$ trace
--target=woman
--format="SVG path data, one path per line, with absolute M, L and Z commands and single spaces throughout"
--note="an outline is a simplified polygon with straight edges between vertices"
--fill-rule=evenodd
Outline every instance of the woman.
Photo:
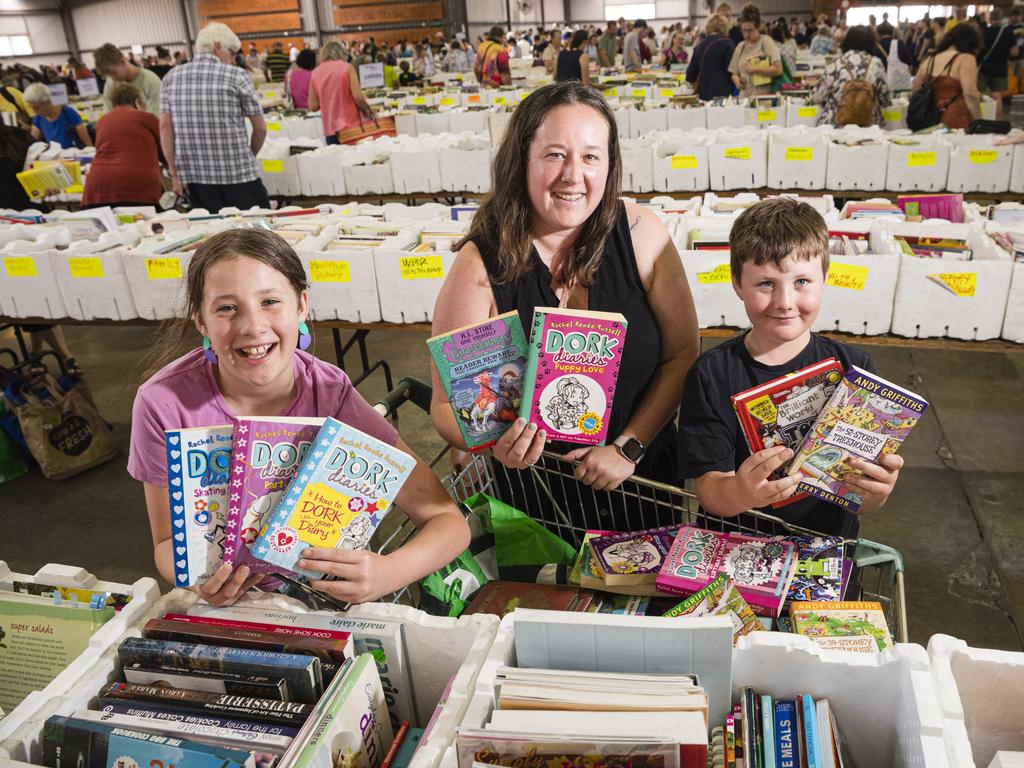
M 874 107 L 874 124 L 882 124 L 882 109 L 889 106 L 892 100 L 886 77 L 886 70 L 873 52 L 877 45 L 875 33 L 867 26 L 856 26 L 849 29 L 842 44 L 842 55 L 827 65 L 812 96 L 812 102 L 819 105 L 818 125 L 836 125 L 837 110 L 846 84 L 856 79 L 866 80 L 873 88 L 875 98 Z
M 736 48 L 729 66 L 729 71 L 741 97 L 751 97 L 770 94 L 772 90 L 771 79 L 782 75 L 781 52 L 774 41 L 760 32 L 761 21 L 759 9 L 751 3 L 742 8 L 739 19 L 739 25 L 743 40 Z
M 82 202 L 83 207 L 102 206 L 156 205 L 164 191 L 160 171 L 160 145 L 159 122 L 156 116 L 145 111 L 141 92 L 129 83 L 119 83 L 111 93 L 112 110 L 100 119 L 96 128 L 96 153 L 86 176 Z
M 688 56 L 684 48 L 684 32 L 676 30 L 672 33 L 669 46 L 663 51 L 661 63 L 665 68 L 670 70 L 673 65 L 681 66 L 686 64 L 688 60 Z
M 25 90 L 24 99 L 35 114 L 30 132 L 33 139 L 49 142 L 57 142 L 63 148 L 92 146 L 92 140 L 88 132 L 87 126 L 77 111 L 68 105 L 57 105 L 52 103 L 50 91 L 45 84 L 34 83 Z
M 591 60 L 585 50 L 586 45 L 590 34 L 585 30 L 578 30 L 573 35 L 568 49 L 564 49 L 559 52 L 556 65 L 555 78 L 556 83 L 571 80 L 581 81 L 584 85 L 591 85 L 590 66 Z
M 832 53 L 834 44 L 832 30 L 826 25 L 819 26 L 815 35 L 811 40 L 810 49 L 811 55 L 820 56 L 824 56 Z
M 724 17 L 716 14 L 709 18 L 705 26 L 705 37 L 697 44 L 686 72 L 686 80 L 692 84 L 700 99 L 706 101 L 731 96 L 733 92 L 733 82 L 728 68 L 734 54 L 734 44 L 729 37 L 728 23 Z
M 38 204 L 34 204 L 17 178 L 17 174 L 24 171 L 27 152 L 32 140 L 27 132 L 16 126 L 8 126 L 0 121 L 0 209 L 9 209 L 17 211 L 40 207 Z
M 313 50 L 304 48 L 299 52 L 295 62 L 295 66 L 289 69 L 285 75 L 285 90 L 291 100 L 294 109 L 309 110 L 309 85 L 313 70 L 316 65 L 316 54 Z
M 771 31 L 771 37 L 779 47 L 784 66 L 784 70 L 788 73 L 790 79 L 785 82 L 791 82 L 793 76 L 796 71 L 797 45 L 790 33 L 788 28 L 784 22 L 773 24 Z
M 674 414 L 678 406 L 686 372 L 699 351 L 695 312 L 679 256 L 664 226 L 649 209 L 619 202 L 621 160 L 615 118 L 599 91 L 572 79 L 540 88 L 517 106 L 492 165 L 492 177 L 505 180 L 483 203 L 465 236 L 454 248 L 459 252 L 436 302 L 433 331 L 436 335 L 516 309 L 525 327 L 530 327 L 535 306 L 562 306 L 622 312 L 629 324 L 610 420 L 607 445 L 573 450 L 571 445 L 548 444 L 543 426 L 518 420 L 491 449 L 494 458 L 509 468 L 522 469 L 538 461 L 544 448 L 560 452 L 565 461 L 578 461 L 574 478 L 596 490 L 612 490 L 634 473 L 671 482 L 674 475 Z M 431 418 L 440 435 L 452 445 L 463 446 L 460 430 L 435 370 Z M 636 465 L 625 455 L 642 456 Z
M 326 42 L 320 53 L 318 66 L 313 70 L 309 86 L 308 108 L 312 111 L 320 111 L 326 144 L 338 144 L 337 134 L 340 130 L 361 123 L 360 114 L 373 114 L 361 90 L 356 69 L 343 60 L 344 48 L 337 40 Z
M 944 35 L 935 52 L 922 63 L 912 85 L 912 91 L 917 91 L 927 82 L 931 82 L 937 107 L 940 113 L 940 123 L 951 129 L 969 127 L 972 121 L 980 118 L 980 94 L 977 87 L 977 54 L 982 46 L 981 36 L 974 24 L 958 24 Z
M 187 317 L 179 322 L 179 332 L 167 335 L 155 354 L 156 371 L 139 389 L 134 402 L 128 474 L 143 484 L 158 571 L 173 584 L 174 572 L 164 430 L 232 423 L 241 414 L 261 414 L 270 417 L 333 417 L 415 456 L 391 425 L 360 396 L 344 372 L 301 350 L 311 341 L 305 324 L 309 287 L 301 261 L 286 241 L 272 232 L 256 229 L 222 231 L 198 247 L 187 274 Z M 419 460 L 395 500 L 420 531 L 416 537 L 391 554 L 381 555 L 365 550 L 316 548 L 306 549 L 297 566 L 340 578 L 337 582 L 313 581 L 311 585 L 342 601 L 365 602 L 397 590 L 448 563 L 469 543 L 469 531 L 464 519 L 429 468 Z M 231 604 L 263 577 L 244 566 L 234 570 L 226 563 L 196 592 L 213 605 Z M 203 345 L 170 362 L 193 324 L 203 337 Z

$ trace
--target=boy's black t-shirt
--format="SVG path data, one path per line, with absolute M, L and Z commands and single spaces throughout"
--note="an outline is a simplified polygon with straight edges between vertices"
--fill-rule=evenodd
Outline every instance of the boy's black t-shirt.
M 873 373 L 875 368 L 871 358 L 861 350 L 813 333 L 808 344 L 795 358 L 781 365 L 766 365 L 753 359 L 744 344 L 745 332 L 702 354 L 690 369 L 685 383 L 679 421 L 678 471 L 680 479 L 695 479 L 710 471 L 733 472 L 751 455 L 730 399 L 733 395 L 832 357 L 847 370 L 851 364 Z M 809 496 L 778 509 L 764 508 L 767 513 L 781 519 L 821 533 L 855 538 L 860 527 L 857 518 L 835 505 Z M 748 520 L 733 518 L 740 525 L 750 525 Z

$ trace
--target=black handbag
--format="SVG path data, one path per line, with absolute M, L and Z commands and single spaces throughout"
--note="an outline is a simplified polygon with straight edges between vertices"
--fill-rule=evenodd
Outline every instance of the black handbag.
M 965 133 L 972 134 L 1005 134 L 1009 133 L 1012 127 L 1009 121 L 978 119 L 973 121 L 967 129 Z

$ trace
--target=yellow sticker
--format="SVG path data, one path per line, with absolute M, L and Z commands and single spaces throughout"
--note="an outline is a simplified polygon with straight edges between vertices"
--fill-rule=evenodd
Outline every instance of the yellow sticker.
M 278 93 L 275 91 L 269 91 L 265 92 L 265 98 L 270 99 L 275 99 L 278 97 Z
M 766 109 L 757 111 L 757 118 L 758 122 L 774 122 L 777 118 L 777 112 L 773 109 Z
M 69 257 L 68 261 L 70 274 L 72 278 L 101 278 L 105 276 L 101 259 L 97 257 Z
M 271 121 L 266 124 L 268 131 L 275 132 L 279 132 L 283 129 L 281 123 L 275 121 Z
M 507 98 L 504 96 L 496 96 L 494 99 L 494 104 L 499 105 L 507 105 Z
M 404 280 L 417 279 L 435 279 L 444 277 L 442 256 L 438 255 L 432 256 L 423 256 L 401 257 L 400 264 L 401 275 Z
M 133 224 L 136 220 L 134 214 L 118 214 L 116 218 L 119 224 Z
M 426 101 L 425 97 L 413 97 L 412 102 L 415 105 L 426 105 Z
M 332 260 L 310 260 L 310 277 L 312 282 L 337 282 L 346 283 L 351 282 L 350 266 L 348 261 Z
M 974 297 L 976 293 L 977 283 L 977 273 L 937 273 L 928 275 L 929 279 L 935 282 L 959 297 Z
M 670 98 L 674 97 L 676 93 L 674 89 L 668 88 L 662 88 L 660 91 L 660 95 L 665 98 Z
M 785 161 L 809 161 L 813 160 L 814 152 L 813 147 L 787 147 L 785 154 Z
M 766 395 L 749 402 L 746 406 L 748 411 L 756 420 L 766 424 L 770 423 L 773 424 L 777 421 L 778 413 L 776 406 L 773 404 L 770 397 Z
M 283 160 L 267 159 L 262 159 L 262 168 L 264 173 L 283 173 L 284 169 L 284 165 Z
M 673 155 L 671 159 L 671 166 L 673 170 L 688 169 L 696 169 L 698 166 L 697 158 L 693 155 Z
M 648 92 L 644 89 L 633 89 L 631 93 L 633 98 L 639 98 L 643 99 L 646 98 Z
M 723 154 L 725 158 L 745 160 L 750 160 L 751 156 L 751 152 L 750 147 L 728 147 L 730 148 L 725 148 Z
M 969 160 L 972 164 L 979 165 L 985 165 L 993 163 L 998 159 L 999 153 L 997 150 L 978 149 L 971 149 L 969 152 Z
M 521 92 L 519 96 L 519 101 L 522 101 L 526 99 L 529 94 L 528 92 Z
M 180 260 L 176 257 L 156 257 L 144 259 L 148 280 L 178 279 L 182 279 L 182 272 Z
M 902 114 L 900 110 L 882 110 L 882 117 L 884 122 L 900 122 L 902 119 Z
M 8 277 L 36 277 L 38 274 L 36 264 L 34 258 L 30 256 L 22 256 L 18 257 L 4 257 L 4 265 L 6 273 Z
M 932 151 L 915 151 L 909 153 L 907 157 L 907 167 L 928 167 L 936 165 L 936 152 Z
M 456 103 L 454 99 L 450 97 L 442 97 L 440 100 L 440 104 L 443 106 L 452 106 Z
M 698 273 L 698 283 L 702 284 L 727 283 L 731 281 L 731 271 L 729 262 L 717 265 L 712 271 Z
M 797 107 L 797 114 L 798 118 L 817 118 L 818 114 L 818 108 L 815 106 Z
M 88 116 L 84 111 L 80 110 L 78 111 L 79 115 L 83 120 L 88 121 Z
M 868 273 L 868 268 L 864 266 L 839 263 L 834 261 L 830 263 L 827 284 L 834 287 L 863 291 L 865 287 Z

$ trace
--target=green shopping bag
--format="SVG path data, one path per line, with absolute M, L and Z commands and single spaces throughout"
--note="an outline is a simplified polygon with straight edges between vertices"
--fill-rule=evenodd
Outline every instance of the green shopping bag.
M 480 520 L 485 531 L 493 533 L 496 559 L 500 575 L 503 569 L 519 566 L 541 566 L 552 564 L 572 566 L 576 556 L 575 548 L 521 511 L 483 493 L 479 493 L 466 500 L 465 504 Z

